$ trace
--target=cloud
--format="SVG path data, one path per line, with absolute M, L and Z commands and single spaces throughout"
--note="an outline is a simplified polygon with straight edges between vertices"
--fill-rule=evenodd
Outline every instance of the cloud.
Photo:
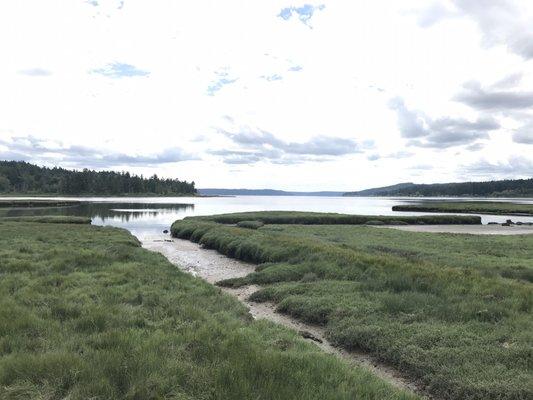
M 474 121 L 470 121 L 463 118 L 442 117 L 437 119 L 432 119 L 419 111 L 413 110 L 408 110 L 402 98 L 394 98 L 389 103 L 389 107 L 397 112 L 398 127 L 403 138 L 412 139 L 407 143 L 412 146 L 435 148 L 444 148 L 463 145 L 472 143 L 479 139 L 484 139 L 488 138 L 488 132 L 499 129 L 500 125 L 493 117 L 480 117 Z
M 278 15 L 281 19 L 288 21 L 294 16 L 298 18 L 301 22 L 310 28 L 312 28 L 310 25 L 310 21 L 316 11 L 321 11 L 326 7 L 323 4 L 315 6 L 310 4 L 306 4 L 300 7 L 290 6 L 292 7 L 283 8 Z
M 41 68 L 33 68 L 29 69 L 19 70 L 18 73 L 22 75 L 36 77 L 43 77 L 52 75 L 52 72 L 48 70 Z
M 482 143 L 477 142 L 479 143 L 474 143 L 466 147 L 467 150 L 472 151 L 477 151 L 481 150 L 486 146 L 484 145 L 486 144 Z
M 457 16 L 457 13 L 454 11 L 437 2 L 434 2 L 429 6 L 420 10 L 414 11 L 417 15 L 417 22 L 421 27 L 425 28 L 429 27 L 442 20 L 446 18 L 453 17 Z
M 208 152 L 214 155 L 221 156 L 226 164 L 253 164 L 262 161 L 266 159 L 275 160 L 279 159 L 281 156 L 281 152 L 273 150 L 269 151 L 265 150 L 259 151 L 250 151 L 228 150 L 213 150 Z
M 208 153 L 221 156 L 226 163 L 253 163 L 261 161 L 266 161 L 279 164 L 292 164 L 307 161 L 325 161 L 336 157 L 359 153 L 371 145 L 367 143 L 359 144 L 356 140 L 336 137 L 316 136 L 305 142 L 288 142 L 280 139 L 269 132 L 261 130 L 253 130 L 249 128 L 243 128 L 236 132 L 222 130 L 218 130 L 240 148 L 234 150 L 213 150 Z
M 207 96 L 213 96 L 225 86 L 236 82 L 239 78 L 229 78 L 229 74 L 226 67 L 225 68 L 214 73 L 217 78 L 210 83 L 207 89 Z
M 529 91 L 510 91 L 494 89 L 494 86 L 487 89 L 483 88 L 479 82 L 475 81 L 471 81 L 463 84 L 463 90 L 454 99 L 478 110 L 492 110 L 499 111 L 525 109 L 533 107 L 533 92 Z
M 101 7 L 105 9 L 110 10 L 114 9 L 121 10 L 124 6 L 124 0 L 107 0 L 103 1 L 93 0 L 87 0 L 84 2 L 94 7 Z
M 482 44 L 488 47 L 499 45 L 505 45 L 509 51 L 518 55 L 525 59 L 533 59 L 533 18 L 514 2 L 509 0 L 491 0 L 487 1 L 471 0 L 453 0 L 454 10 L 450 10 L 436 3 L 418 11 L 418 24 L 423 27 L 428 27 L 439 21 L 448 18 L 464 17 L 472 19 L 478 26 L 483 36 Z
M 532 120 L 528 122 L 514 132 L 512 137 L 514 142 L 522 144 L 533 144 L 533 118 Z
M 143 70 L 139 69 L 132 65 L 124 63 L 115 62 L 108 64 L 102 68 L 94 69 L 89 72 L 94 74 L 98 74 L 110 78 L 117 79 L 127 77 L 137 77 L 148 76 L 150 72 Z
M 281 75 L 277 74 L 274 74 L 266 76 L 264 75 L 260 76 L 260 78 L 264 79 L 270 82 L 275 81 L 282 80 L 283 78 Z
M 515 87 L 521 82 L 523 75 L 524 74 L 520 72 L 516 72 L 508 75 L 491 85 L 491 88 L 502 89 L 506 89 Z
M 519 156 L 510 156 L 507 160 L 508 161 L 490 162 L 484 159 L 476 161 L 476 162 L 460 167 L 460 172 L 464 173 L 470 180 L 472 176 L 495 178 L 493 177 L 501 178 L 510 177 L 515 179 L 521 177 L 531 178 L 533 175 L 533 159 Z
M 428 131 L 425 120 L 426 118 L 420 112 L 408 110 L 405 105 L 403 99 L 397 97 L 389 101 L 389 107 L 397 112 L 398 126 L 403 138 L 416 138 L 426 136 L 428 135 Z
M 155 154 L 149 154 L 131 155 L 123 153 L 114 152 L 83 146 L 75 145 L 67 146 L 60 142 L 53 142 L 44 140 L 30 136 L 19 137 L 13 137 L 9 140 L 0 139 L 0 145 L 8 149 L 0 152 L 0 159 L 24 160 L 33 162 L 39 160 L 51 163 L 62 162 L 74 167 L 83 168 L 102 168 L 125 165 L 146 166 L 151 166 L 182 161 L 198 159 L 180 148 L 174 147 Z
M 401 150 L 396 152 L 390 153 L 384 155 L 376 153 L 372 154 L 368 156 L 367 157 L 368 160 L 373 161 L 380 159 L 400 159 L 407 158 L 411 157 L 415 155 L 415 153 L 409 151 L 403 150 Z
M 297 72 L 302 70 L 303 68 L 303 67 L 299 65 L 297 65 L 290 67 L 288 70 L 288 71 L 293 72 Z

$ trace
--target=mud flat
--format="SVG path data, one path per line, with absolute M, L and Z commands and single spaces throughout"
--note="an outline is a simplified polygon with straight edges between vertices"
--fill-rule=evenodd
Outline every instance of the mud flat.
M 381 378 L 387 381 L 396 387 L 414 392 L 421 395 L 421 391 L 415 382 L 411 382 L 394 369 L 380 363 L 372 357 L 362 353 L 348 352 L 333 346 L 326 338 L 325 330 L 321 327 L 301 322 L 275 311 L 275 306 L 271 303 L 257 303 L 248 301 L 248 297 L 261 287 L 255 285 L 250 285 L 237 288 L 220 288 L 236 297 L 247 306 L 252 316 L 257 319 L 266 319 L 297 331 L 304 339 L 314 343 L 327 353 L 335 355 L 350 363 L 365 367 Z M 193 275 L 201 278 L 212 284 L 224 279 L 243 277 L 255 270 L 255 265 L 229 258 L 213 250 L 205 249 L 195 243 L 183 239 L 171 238 L 167 235 L 138 237 L 144 248 L 163 254 L 173 264 Z M 431 398 L 424 394 L 424 398 Z

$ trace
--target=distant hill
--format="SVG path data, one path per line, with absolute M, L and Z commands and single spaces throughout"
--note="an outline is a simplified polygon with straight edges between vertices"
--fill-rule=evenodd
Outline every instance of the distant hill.
M 383 192 L 384 193 L 393 193 L 401 189 L 408 188 L 415 185 L 413 183 L 400 183 L 398 184 L 382 187 L 367 189 L 355 192 L 344 193 L 344 196 L 384 196 Z
M 442 184 L 425 184 L 403 183 L 395 185 L 352 192 L 345 193 L 344 196 L 416 196 L 424 197 L 435 196 L 453 196 L 464 197 L 468 196 L 475 197 L 533 197 L 533 178 L 528 179 L 506 180 L 495 181 L 477 182 L 444 183 Z
M 210 188 L 206 188 L 204 189 L 198 189 L 198 194 L 206 196 L 255 196 L 330 196 L 328 197 L 342 196 L 344 192 L 329 191 L 307 192 L 297 192 L 268 189 L 232 189 Z

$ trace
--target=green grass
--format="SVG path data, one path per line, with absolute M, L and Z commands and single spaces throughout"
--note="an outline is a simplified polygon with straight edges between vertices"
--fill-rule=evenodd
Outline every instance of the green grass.
M 257 221 L 253 220 L 251 221 L 240 221 L 236 224 L 238 227 L 252 229 L 258 229 L 263 226 L 264 226 L 264 223 L 261 221 Z
M 280 399 L 416 399 L 393 388 L 364 369 L 349 367 L 335 357 L 322 353 L 316 346 L 303 342 L 295 333 L 265 321 L 253 321 L 244 306 L 215 287 L 182 272 L 160 255 L 141 248 L 137 240 L 124 230 L 86 225 L 54 224 L 3 221 L 0 225 L 0 399 L 94 399 Z
M 51 216 L 31 216 L 9 217 L 0 217 L 0 223 L 5 222 L 22 222 L 45 223 L 70 224 L 90 224 L 92 219 L 87 217 L 67 216 Z
M 255 272 L 245 277 L 219 282 L 225 286 L 259 284 L 265 287 L 251 297 L 255 301 L 273 301 L 280 311 L 305 321 L 325 326 L 330 339 L 341 347 L 370 353 L 420 381 L 431 393 L 440 398 L 459 400 L 470 399 L 533 399 L 533 287 L 529 280 L 532 266 L 533 236 L 507 237 L 434 234 L 430 235 L 357 226 L 267 225 L 255 231 L 215 223 L 206 218 L 189 218 L 172 224 L 172 235 L 196 241 L 229 256 L 259 264 Z
M 58 207 L 75 206 L 80 204 L 80 201 L 52 200 L 53 199 L 47 200 L 38 199 L 32 200 L 23 200 L 4 198 L 0 198 L 0 208 L 18 208 L 51 207 Z
M 313 238 L 357 251 L 383 256 L 396 256 L 413 263 L 429 263 L 450 267 L 474 270 L 487 277 L 501 276 L 506 278 L 522 280 L 533 283 L 533 235 L 489 235 L 441 234 L 417 232 L 408 232 L 391 229 L 377 229 L 361 226 L 334 226 L 324 225 L 320 226 L 278 225 L 276 226 L 266 226 L 263 231 L 283 232 L 294 237 Z
M 371 216 L 330 213 L 298 212 L 290 211 L 270 211 L 266 212 L 248 212 L 199 217 L 195 217 L 195 219 L 205 221 L 211 221 L 224 224 L 236 224 L 243 221 L 260 221 L 266 224 L 298 224 L 309 225 L 338 224 L 361 225 L 363 224 L 381 222 L 387 224 L 481 224 L 481 218 L 476 216 L 438 215 L 410 216 Z
M 470 213 L 504 215 L 510 215 L 533 216 L 533 204 L 519 204 L 500 202 L 471 202 L 467 201 L 455 202 L 434 202 L 433 201 L 419 204 L 397 205 L 392 207 L 393 211 L 427 212 Z

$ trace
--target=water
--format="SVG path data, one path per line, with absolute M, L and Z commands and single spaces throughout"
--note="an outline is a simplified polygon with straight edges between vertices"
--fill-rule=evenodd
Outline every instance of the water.
M 168 228 L 174 221 L 188 216 L 217 214 L 248 211 L 275 210 L 329 212 L 370 215 L 418 215 L 422 213 L 404 212 L 392 212 L 392 205 L 408 204 L 418 200 L 411 198 L 347 197 L 254 196 L 236 196 L 232 197 L 120 197 L 67 198 L 63 197 L 47 198 L 57 200 L 78 200 L 82 202 L 80 206 L 51 208 L 41 208 L 0 210 L 0 216 L 51 215 L 80 216 L 91 217 L 94 225 L 108 225 L 127 229 L 139 237 L 159 233 Z M 533 217 L 501 216 L 482 215 L 483 224 L 491 221 L 504 222 L 507 218 L 514 221 L 533 222 Z M 509 201 L 533 204 L 533 199 L 476 199 L 476 201 Z M 456 199 L 445 198 L 446 201 L 469 200 L 464 198 Z

